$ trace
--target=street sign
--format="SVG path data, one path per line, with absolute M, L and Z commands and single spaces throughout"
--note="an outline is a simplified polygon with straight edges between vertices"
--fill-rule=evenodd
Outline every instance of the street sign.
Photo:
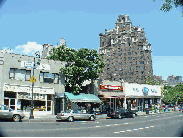
M 34 76 L 32 76 L 30 80 L 30 82 L 36 82 L 36 80 Z

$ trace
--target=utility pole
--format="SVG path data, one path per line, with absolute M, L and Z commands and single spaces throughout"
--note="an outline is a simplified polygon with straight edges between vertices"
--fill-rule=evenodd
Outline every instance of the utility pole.
M 36 82 L 36 80 L 34 76 L 35 62 L 35 58 L 37 55 L 40 59 L 40 55 L 39 51 L 37 51 L 34 56 L 33 69 L 33 75 L 31 79 L 30 78 L 30 82 L 32 82 L 32 92 L 31 105 L 31 110 L 29 119 L 34 119 L 33 112 L 34 107 L 33 102 L 33 92 L 34 82 Z

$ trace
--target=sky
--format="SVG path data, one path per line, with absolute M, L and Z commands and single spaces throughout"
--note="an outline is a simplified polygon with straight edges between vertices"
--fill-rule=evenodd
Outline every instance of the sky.
M 152 2 L 152 0 L 94 0 L 90 1 L 82 0 L 8 0 L 10 1 L 5 0 L 0 7 L 0 49 L 12 50 L 10 52 L 27 55 L 32 55 L 37 51 L 42 51 L 43 46 L 45 43 L 55 45 L 60 44 L 60 38 L 65 38 L 67 47 L 78 49 L 85 47 L 91 49 L 98 49 L 100 46 L 100 40 L 99 33 L 105 33 L 105 29 L 115 29 L 115 23 L 119 15 L 128 14 L 133 26 L 140 26 L 145 29 L 146 37 L 151 45 L 152 51 L 153 71 L 153 75 L 161 75 L 163 80 L 168 76 L 172 75 L 183 76 L 183 53 L 182 55 L 183 47 L 183 22 L 182 13 L 180 8 L 175 9 L 174 7 L 169 13 L 165 13 L 159 10 L 163 3 L 163 1 L 159 0 Z

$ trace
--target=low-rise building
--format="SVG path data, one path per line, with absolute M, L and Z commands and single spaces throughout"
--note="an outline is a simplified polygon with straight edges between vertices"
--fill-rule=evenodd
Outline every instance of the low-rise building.
M 174 86 L 178 84 L 182 83 L 182 76 L 178 76 L 170 75 L 172 76 L 168 76 L 166 81 L 168 85 Z
M 64 83 L 65 82 L 63 74 L 60 73 L 60 68 L 65 66 L 66 62 L 55 61 L 42 58 L 35 58 L 32 56 L 21 55 L 13 53 L 6 53 L 0 52 L 0 104 L 4 104 L 15 110 L 23 110 L 28 113 L 30 109 L 32 96 L 32 82 L 29 81 L 33 76 L 33 65 L 35 60 L 34 78 L 33 79 L 37 81 L 35 83 L 34 81 L 33 94 L 34 114 L 55 114 L 64 109 L 63 104 L 64 98 L 63 100 L 65 90 Z

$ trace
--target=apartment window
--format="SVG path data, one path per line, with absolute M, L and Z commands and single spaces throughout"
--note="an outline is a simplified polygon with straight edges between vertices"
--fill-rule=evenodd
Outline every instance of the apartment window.
M 110 71 L 110 68 L 107 68 L 107 71 Z
M 120 56 L 123 54 L 121 53 L 117 54 Z
M 132 65 L 132 62 L 129 62 L 129 65 Z
M 123 63 L 119 63 L 120 67 L 122 64 Z
M 110 49 L 107 49 L 107 52 L 110 52 Z
M 120 72 L 119 75 L 122 76 L 123 74 L 123 72 Z
M 126 53 L 124 53 L 124 56 L 126 56 Z
M 140 64 L 144 64 L 144 61 L 140 61 Z
M 134 53 L 137 55 L 137 52 Z
M 124 51 L 126 51 L 126 48 L 124 48 Z
M 136 60 L 139 58 L 135 57 Z
M 25 81 L 29 81 L 31 76 L 31 71 L 29 70 L 22 69 L 10 68 L 9 73 L 9 79 L 12 79 Z
M 125 42 L 124 45 L 125 47 Z
M 147 66 L 148 69 L 150 69 L 150 66 Z
M 143 54 L 143 51 L 140 51 L 140 54 Z
M 45 83 L 53 83 L 58 84 L 59 82 L 59 75 L 55 73 L 44 72 L 40 72 L 39 76 L 40 82 Z
M 107 66 L 110 66 L 110 64 L 107 64 Z
M 110 59 L 107 59 L 108 62 L 110 62 Z
M 130 72 L 129 75 L 133 75 L 133 72 Z
M 126 61 L 126 57 L 124 57 L 125 62 Z
M 30 80 L 31 76 L 31 70 L 26 70 L 26 76 L 25 80 L 28 81 Z
M 141 56 L 140 59 L 143 59 L 144 57 L 145 56 Z
M 138 75 L 138 71 L 136 71 L 136 75 Z
M 143 46 L 139 46 L 139 50 L 143 50 Z
M 9 75 L 9 79 L 14 79 L 15 69 L 14 68 L 10 68 L 9 73 L 10 71 Z
M 127 72 L 125 72 L 125 75 L 127 75 Z
M 148 64 L 151 62 L 147 61 L 147 65 Z
M 128 57 L 128 60 L 132 60 L 132 57 Z
M 147 51 L 146 49 L 145 53 L 149 53 L 148 49 Z
M 119 61 L 122 61 L 122 58 L 119 58 Z
M 136 66 L 138 64 L 137 60 L 136 62 Z
M 113 44 L 113 47 L 115 47 L 115 44 Z
M 138 67 L 136 65 L 136 70 L 138 70 Z
M 139 68 L 144 69 L 144 66 L 142 66 Z
M 118 71 L 116 67 L 115 70 L 116 71 Z
M 115 56 L 115 53 L 113 53 L 113 56 Z
M 133 53 L 129 52 L 128 51 L 128 55 L 131 55 Z
M 130 67 L 129 66 L 129 70 L 132 70 L 134 68 Z
M 145 72 L 143 71 L 141 71 L 141 74 L 145 74 Z
M 110 54 L 108 54 L 107 57 L 110 57 Z

